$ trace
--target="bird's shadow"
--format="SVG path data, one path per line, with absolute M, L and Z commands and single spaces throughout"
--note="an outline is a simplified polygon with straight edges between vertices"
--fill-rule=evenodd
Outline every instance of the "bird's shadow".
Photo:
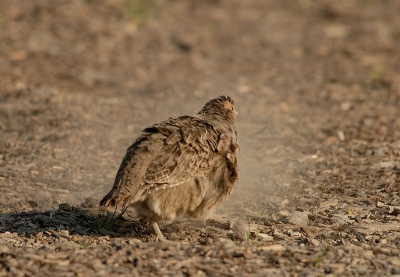
M 35 210 L 20 212 L 12 212 L 0 214 L 0 234 L 8 232 L 16 234 L 20 237 L 27 238 L 41 234 L 56 237 L 62 236 L 67 238 L 66 234 L 70 235 L 89 236 L 95 237 L 106 236 L 117 238 L 126 237 L 138 239 L 143 242 L 150 242 L 155 240 L 154 232 L 149 223 L 121 216 L 117 213 L 110 212 L 94 207 L 90 208 L 74 207 L 67 204 L 61 204 L 59 209 L 41 211 Z M 221 235 L 229 230 L 229 224 L 218 220 L 209 220 L 205 223 L 198 220 L 190 219 L 179 219 L 170 224 L 162 224 L 162 229 L 167 238 L 178 241 L 184 239 L 187 234 L 193 234 L 193 241 L 194 243 L 199 239 L 212 233 Z
M 103 236 L 108 235 L 113 237 L 124 236 L 129 236 L 136 237 L 142 234 L 147 236 L 145 226 L 138 221 L 123 219 L 112 213 L 106 212 L 96 208 L 86 209 L 78 207 L 67 206 L 61 207 L 61 204 L 59 209 L 41 211 L 35 210 L 20 212 L 13 212 L 0 214 L 0 234 L 8 232 L 12 233 L 16 233 L 20 236 L 25 237 L 32 235 L 36 235 L 41 232 L 48 235 L 56 236 L 60 231 L 64 230 L 68 231 L 68 234 L 73 234 L 85 236 Z

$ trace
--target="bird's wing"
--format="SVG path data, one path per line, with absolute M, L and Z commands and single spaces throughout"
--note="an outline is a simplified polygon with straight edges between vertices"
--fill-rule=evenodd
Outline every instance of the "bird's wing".
M 165 138 L 164 134 L 149 132 L 144 132 L 135 142 L 134 144 L 129 147 L 117 173 L 113 187 L 109 193 L 101 200 L 100 204 L 109 207 L 113 207 L 122 204 L 123 207 L 130 204 L 136 197 L 140 187 L 143 183 L 143 177 L 147 170 L 149 164 L 154 158 L 163 146 Z
M 175 129 L 169 135 L 158 154 L 149 165 L 146 173 L 144 177 L 145 186 L 163 188 L 175 186 L 183 183 L 190 179 L 204 175 L 211 171 L 222 158 L 218 151 L 219 136 L 212 126 L 197 118 L 193 117 L 180 117 L 178 123 L 180 127 Z

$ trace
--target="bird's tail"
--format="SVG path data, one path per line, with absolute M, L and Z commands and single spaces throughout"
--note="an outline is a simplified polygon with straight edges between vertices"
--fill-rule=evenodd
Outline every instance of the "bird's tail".
M 100 202 L 100 206 L 105 206 L 106 208 L 110 208 L 119 206 L 120 208 L 124 208 L 131 204 L 132 203 L 138 201 L 138 198 L 136 198 L 140 195 L 136 193 L 135 194 L 128 188 L 124 186 L 121 187 L 119 187 L 121 186 L 113 187 L 109 193 L 103 197 L 103 198 Z
M 110 207 L 114 207 L 118 205 L 123 199 L 120 196 L 118 190 L 117 190 L 113 188 L 108 194 L 104 196 L 100 203 L 101 206 Z

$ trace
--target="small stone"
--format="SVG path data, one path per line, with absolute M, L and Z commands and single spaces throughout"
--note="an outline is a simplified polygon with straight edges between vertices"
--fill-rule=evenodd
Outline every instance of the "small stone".
M 279 216 L 284 217 L 288 217 L 290 215 L 289 211 L 285 210 L 281 211 L 278 212 Z
M 273 241 L 274 239 L 273 237 L 267 234 L 261 233 L 258 234 L 258 239 L 264 242 L 266 242 Z
M 232 230 L 235 237 L 238 238 L 242 240 L 248 240 L 250 232 L 249 227 L 250 226 L 241 220 L 239 220 L 231 222 L 230 227 Z
M 346 140 L 345 139 L 345 136 L 343 131 L 339 130 L 338 132 L 337 130 L 337 135 L 339 140 L 342 141 Z
M 36 201 L 30 200 L 27 201 L 29 205 L 31 208 L 35 208 L 39 206 L 39 205 Z
M 290 217 L 289 219 L 289 223 L 296 225 L 301 225 L 303 226 L 308 225 L 309 219 L 308 220 L 308 216 L 305 212 L 295 211 L 294 211 Z
M 279 229 L 275 227 L 273 230 L 273 236 L 279 239 L 284 239 L 285 236 L 284 235 Z
M 219 242 L 225 245 L 232 246 L 234 245 L 234 243 L 231 239 L 225 238 L 219 238 Z
M 351 109 L 352 107 L 352 103 L 350 102 L 345 102 L 341 104 L 341 110 L 343 111 L 347 111 Z
M 169 234 L 168 239 L 169 239 L 173 241 L 179 241 L 181 238 L 180 237 L 177 233 L 173 232 L 174 233 Z
M 339 202 L 338 203 L 338 199 L 331 199 L 320 203 L 320 208 L 328 207 L 332 207 L 330 206 L 334 207 L 337 206 Z
M 68 211 L 72 211 L 73 209 L 73 208 L 70 204 L 66 203 L 62 203 L 59 205 L 59 209 L 61 210 Z
M 285 205 L 289 204 L 289 200 L 287 199 L 286 199 L 282 201 L 281 205 Z M 289 183 L 289 185 L 290 185 L 290 184 Z
M 301 237 L 301 233 L 297 231 L 294 231 L 289 229 L 287 232 L 287 234 L 291 236 L 291 237 L 295 237 L 297 238 Z

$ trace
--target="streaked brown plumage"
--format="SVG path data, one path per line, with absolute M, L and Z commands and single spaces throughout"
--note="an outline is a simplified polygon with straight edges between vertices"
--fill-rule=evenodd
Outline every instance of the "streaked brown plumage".
M 206 219 L 214 208 L 220 205 L 226 196 L 230 195 L 239 177 L 237 160 L 238 146 L 237 132 L 235 128 L 236 113 L 234 100 L 228 96 L 221 96 L 206 103 L 198 114 L 191 116 L 184 116 L 169 119 L 146 128 L 133 145 L 129 147 L 116 176 L 113 189 L 101 200 L 100 204 L 109 207 L 118 206 L 122 208 L 132 205 L 142 219 L 150 220 L 159 240 L 166 240 L 160 231 L 157 221 L 173 221 L 176 216 L 183 215 Z

